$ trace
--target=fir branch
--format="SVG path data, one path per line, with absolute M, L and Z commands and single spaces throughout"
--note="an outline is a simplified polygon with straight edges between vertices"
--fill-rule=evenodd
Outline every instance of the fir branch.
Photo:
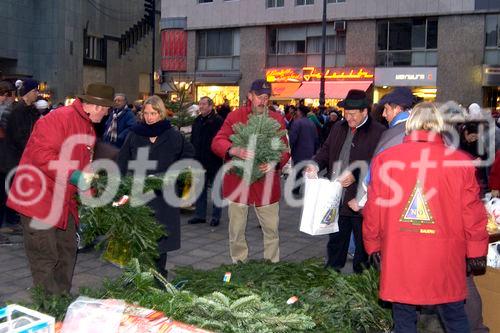
M 282 138 L 286 135 L 286 131 L 282 130 L 279 122 L 265 114 L 259 115 L 253 114 L 250 115 L 246 124 L 240 123 L 236 123 L 233 127 L 234 134 L 230 136 L 233 146 L 242 148 L 255 150 L 255 156 L 253 160 L 245 161 L 235 157 L 233 170 L 238 176 L 242 177 L 244 181 L 251 184 L 265 175 L 259 170 L 259 165 L 267 163 L 279 163 L 282 153 L 288 149 L 287 145 L 283 142 Z M 251 170 L 246 172 L 245 167 L 247 163 L 251 163 Z

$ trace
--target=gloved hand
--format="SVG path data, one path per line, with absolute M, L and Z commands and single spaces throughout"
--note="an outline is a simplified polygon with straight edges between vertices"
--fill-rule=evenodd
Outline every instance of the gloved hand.
M 82 191 L 86 191 L 90 189 L 91 187 L 92 180 L 95 178 L 99 178 L 99 176 L 98 175 L 93 173 L 83 172 L 79 170 L 75 170 L 71 175 L 69 181 L 72 184 L 76 186 Z
M 466 259 L 467 275 L 473 274 L 474 275 L 481 275 L 485 273 L 487 264 L 487 259 L 484 255 L 484 257 L 468 258 Z
M 372 266 L 374 266 L 377 271 L 380 272 L 381 266 L 381 255 L 380 251 L 378 251 L 373 253 L 372 253 L 369 258 L 369 261 Z

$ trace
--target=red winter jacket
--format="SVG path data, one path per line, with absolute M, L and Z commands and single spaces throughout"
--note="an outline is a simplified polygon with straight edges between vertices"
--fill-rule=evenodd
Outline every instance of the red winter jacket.
M 485 256 L 487 252 L 488 236 L 486 229 L 487 219 L 485 208 L 479 197 L 479 189 L 471 159 L 465 153 L 445 147 L 441 136 L 424 131 L 413 131 L 410 136 L 406 136 L 403 143 L 383 151 L 373 159 L 371 173 L 372 179 L 368 189 L 368 201 L 363 211 L 363 234 L 366 251 L 370 254 L 379 250 L 381 254 L 380 298 L 387 301 L 419 305 L 439 304 L 463 300 L 467 297 L 466 282 L 466 258 Z M 418 183 L 416 176 L 421 172 Z
M 223 196 L 231 201 L 250 205 L 263 206 L 275 203 L 279 201 L 281 196 L 280 183 L 280 170 L 276 170 L 271 175 L 266 176 L 250 185 L 247 185 L 237 174 L 227 173 L 224 175 L 223 186 Z M 229 113 L 220 130 L 214 138 L 211 147 L 213 152 L 220 157 L 225 159 L 226 162 L 230 160 L 227 154 L 232 145 L 230 137 L 234 133 L 233 126 L 237 123 L 247 123 L 249 117 L 252 111 L 251 106 L 246 106 Z M 269 111 L 268 115 L 279 122 L 283 131 L 285 128 L 284 118 L 278 113 L 274 111 Z M 279 166 L 280 169 L 285 165 L 290 157 L 289 151 L 283 152 Z M 282 140 L 288 145 L 288 141 L 285 136 Z M 265 186 L 267 178 L 270 186 Z
M 69 183 L 70 174 L 76 170 L 81 170 L 90 163 L 95 142 L 95 133 L 93 125 L 88 116 L 83 110 L 80 100 L 76 99 L 72 105 L 56 109 L 37 121 L 22 156 L 19 167 L 10 190 L 7 203 L 9 207 L 24 215 L 41 220 L 45 223 L 56 227 L 65 230 L 67 226 L 68 214 L 72 215 L 78 224 L 78 216 L 77 203 L 75 199 L 77 188 Z M 61 171 L 58 177 L 55 170 L 57 162 Z M 79 140 L 72 148 L 71 141 Z M 86 137 L 76 137 L 80 134 Z

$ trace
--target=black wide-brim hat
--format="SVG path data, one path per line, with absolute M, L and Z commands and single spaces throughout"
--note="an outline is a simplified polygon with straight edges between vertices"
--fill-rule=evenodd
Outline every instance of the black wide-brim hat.
M 114 97 L 114 88 L 108 85 L 100 83 L 92 83 L 88 85 L 88 86 L 85 94 L 76 96 L 86 103 L 107 107 L 111 107 L 115 105 L 113 101 Z
M 351 89 L 348 93 L 345 99 L 339 102 L 337 105 L 342 108 L 346 110 L 364 109 L 369 107 L 370 106 L 370 102 L 367 96 L 365 91 L 361 90 Z

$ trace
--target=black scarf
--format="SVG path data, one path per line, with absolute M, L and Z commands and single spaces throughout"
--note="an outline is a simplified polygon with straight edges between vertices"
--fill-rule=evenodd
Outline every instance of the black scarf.
M 145 123 L 138 123 L 132 127 L 131 126 L 131 131 L 135 133 L 140 136 L 149 137 L 157 137 L 167 130 L 171 128 L 171 124 L 169 120 L 163 120 L 150 125 L 149 125 Z

